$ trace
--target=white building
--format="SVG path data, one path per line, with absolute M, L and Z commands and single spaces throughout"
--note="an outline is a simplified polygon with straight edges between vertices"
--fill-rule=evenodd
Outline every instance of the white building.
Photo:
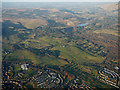
M 26 67 L 30 64 L 23 64 L 22 66 L 21 64 L 21 69 L 24 70 L 28 70 L 28 67 Z

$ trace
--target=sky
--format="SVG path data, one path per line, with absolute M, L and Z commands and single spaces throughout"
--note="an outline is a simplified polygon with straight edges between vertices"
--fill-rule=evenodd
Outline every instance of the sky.
M 119 2 L 120 0 L 2 0 L 2 2 Z

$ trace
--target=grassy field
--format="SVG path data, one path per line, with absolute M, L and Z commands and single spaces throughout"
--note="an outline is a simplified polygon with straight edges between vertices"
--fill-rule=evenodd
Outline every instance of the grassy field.
M 105 29 L 103 30 L 96 30 L 92 33 L 98 33 L 96 34 L 102 33 L 109 34 L 113 35 L 118 36 L 118 31 Z
M 58 45 L 60 46 L 57 46 L 51 49 L 54 50 L 60 50 L 61 52 L 60 51 L 60 56 L 68 59 L 75 62 L 80 64 L 85 63 L 103 63 L 101 62 L 105 59 L 104 58 L 100 56 L 96 56 L 96 57 L 89 54 L 77 48 L 78 47 L 70 46 L 65 47 Z
M 16 71 L 22 70 L 21 69 L 20 65 L 16 65 L 15 68 Z
M 12 61 L 17 60 L 19 60 L 24 61 L 22 60 L 27 59 L 34 62 L 40 58 L 38 57 L 33 53 L 30 52 L 26 50 L 18 50 L 14 52 L 7 55 L 6 60 L 14 60 Z
M 37 61 L 37 63 L 45 65 L 45 64 L 48 65 L 48 64 L 53 65 L 58 65 L 62 66 L 66 64 L 67 64 L 67 62 L 62 60 L 57 59 L 53 57 L 50 57 L 46 56 L 41 58 Z
M 43 42 L 55 45 L 59 43 L 60 44 L 64 44 L 66 39 L 68 38 L 53 38 L 46 36 L 43 37 L 39 39 L 42 43 Z
M 45 37 L 42 37 L 38 39 L 28 39 L 20 43 L 22 44 L 23 43 L 29 45 L 31 47 L 33 47 L 39 49 L 43 48 L 47 46 L 51 46 L 51 44 L 54 45 L 58 45 L 59 44 L 63 45 L 67 43 L 66 42 L 67 38 L 52 38 L 47 36 L 43 36 Z
M 23 60 L 31 61 L 35 64 L 39 64 L 48 65 L 48 64 L 53 65 L 63 65 L 67 64 L 67 62 L 62 60 L 56 59 L 55 57 L 51 57 L 47 56 L 41 57 L 38 56 L 33 53 L 26 50 L 17 50 L 19 51 L 14 51 L 16 52 L 11 53 L 8 55 L 7 56 L 5 59 L 5 60 L 14 61 L 25 61 Z
M 25 19 L 20 19 L 20 21 L 24 26 L 28 28 L 33 29 L 37 27 L 42 25 L 46 25 L 47 22 L 45 20 L 39 19 L 27 19 L 23 20 Z

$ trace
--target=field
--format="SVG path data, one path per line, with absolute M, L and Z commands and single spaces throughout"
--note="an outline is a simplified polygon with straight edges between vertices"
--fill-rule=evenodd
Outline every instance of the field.
M 19 19 L 21 20 L 17 20 L 19 21 L 27 28 L 31 29 L 32 27 L 32 29 L 36 28 L 41 25 L 46 25 L 48 23 L 44 20 L 40 19 L 27 19 L 23 20 L 25 19 Z
M 100 56 L 96 56 L 96 57 L 89 54 L 81 50 L 74 46 L 67 46 L 65 47 L 61 46 L 57 46 L 51 49 L 52 50 L 60 50 L 60 57 L 63 57 L 69 59 L 71 61 L 73 61 L 80 64 L 85 63 L 103 63 L 101 62 L 105 59 L 104 58 Z
M 105 29 L 101 30 L 96 30 L 93 32 L 98 34 L 99 33 L 109 34 L 113 35 L 118 36 L 118 31 L 114 30 L 110 30 Z
M 20 65 L 16 65 L 15 68 L 16 71 L 22 70 L 21 69 Z
M 25 44 L 31 46 L 29 47 L 33 47 L 39 49 L 49 46 L 54 45 L 61 44 L 62 45 L 66 44 L 66 42 L 67 38 L 53 38 L 46 36 L 44 36 L 38 39 L 28 39 L 22 42 L 21 43 L 21 44 Z
M 57 59 L 54 57 L 47 56 L 41 57 L 38 56 L 33 53 L 28 51 L 29 50 L 18 50 L 14 52 L 9 54 L 8 56 L 7 54 L 6 60 L 19 62 L 30 61 L 31 61 L 35 64 L 39 64 L 46 65 L 50 64 L 51 65 L 63 65 L 67 64 L 67 62 L 62 60 Z

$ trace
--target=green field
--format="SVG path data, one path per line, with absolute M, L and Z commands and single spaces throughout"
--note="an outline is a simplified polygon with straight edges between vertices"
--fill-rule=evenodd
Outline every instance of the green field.
M 118 36 L 118 31 L 112 30 L 104 29 L 102 30 L 96 30 L 93 32 L 98 34 L 101 33 L 109 34 L 113 35 Z
M 16 65 L 15 68 L 16 71 L 22 70 L 21 69 L 20 65 Z
M 21 42 L 21 44 L 25 44 L 31 47 L 33 47 L 39 49 L 43 48 L 47 46 L 56 45 L 61 44 L 62 45 L 66 44 L 66 42 L 67 38 L 52 38 L 47 36 L 43 36 L 45 37 L 42 37 L 38 39 L 26 39 L 25 41 Z
M 61 52 L 60 51 L 60 56 L 75 62 L 80 64 L 85 63 L 103 63 L 101 62 L 105 59 L 104 58 L 100 56 L 96 56 L 96 57 L 89 54 L 81 50 L 76 47 L 72 46 L 63 47 L 59 45 L 60 46 L 57 46 L 51 49 L 54 50 L 60 50 Z
M 8 55 L 7 56 L 5 59 L 6 60 L 12 61 L 16 61 L 20 62 L 21 61 L 25 61 L 25 60 L 33 62 L 34 64 L 38 64 L 49 65 L 47 64 L 54 65 L 63 65 L 67 64 L 67 62 L 62 60 L 57 59 L 54 57 L 47 56 L 41 57 L 38 56 L 33 53 L 26 50 L 19 50 L 17 51 L 16 51 L 12 53 L 11 53 Z
M 57 58 L 51 57 L 46 56 L 41 58 L 39 58 L 41 59 L 36 62 L 40 64 L 46 65 L 50 64 L 51 65 L 60 65 L 61 66 L 67 64 L 67 62 L 63 60 L 55 59 Z

